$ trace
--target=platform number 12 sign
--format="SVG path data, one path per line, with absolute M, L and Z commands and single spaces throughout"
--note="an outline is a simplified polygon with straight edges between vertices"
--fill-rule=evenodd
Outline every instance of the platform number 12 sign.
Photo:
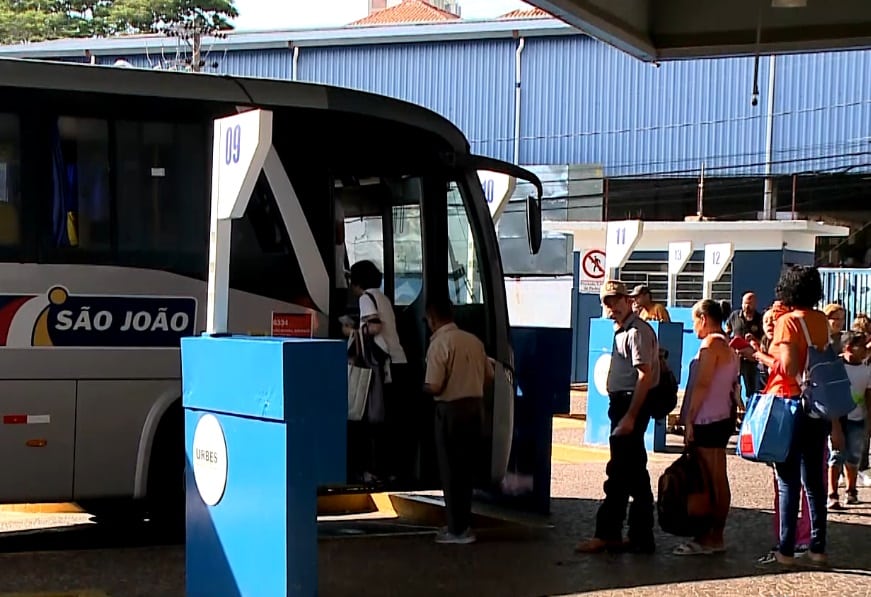
M 733 243 L 717 243 L 705 245 L 704 282 L 714 282 L 719 280 L 731 262 L 733 255 Z

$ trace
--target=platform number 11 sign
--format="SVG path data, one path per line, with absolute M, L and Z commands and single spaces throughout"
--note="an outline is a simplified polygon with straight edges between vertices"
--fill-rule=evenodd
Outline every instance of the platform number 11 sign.
M 611 270 L 619 269 L 626 263 L 640 240 L 643 230 L 643 222 L 639 220 L 628 220 L 630 221 L 608 222 L 606 234 L 606 269 Z

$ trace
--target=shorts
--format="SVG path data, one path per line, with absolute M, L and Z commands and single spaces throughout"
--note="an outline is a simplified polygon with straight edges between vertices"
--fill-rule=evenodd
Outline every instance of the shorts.
M 844 433 L 844 449 L 839 451 L 832 449 L 829 460 L 829 466 L 842 466 L 845 464 L 855 467 L 860 463 L 863 449 L 865 449 L 865 439 L 866 435 L 865 426 L 865 421 L 855 421 L 842 418 L 840 422 Z
M 729 418 L 706 424 L 697 424 L 693 425 L 693 445 L 700 448 L 726 448 L 731 437 L 736 431 L 736 418 Z

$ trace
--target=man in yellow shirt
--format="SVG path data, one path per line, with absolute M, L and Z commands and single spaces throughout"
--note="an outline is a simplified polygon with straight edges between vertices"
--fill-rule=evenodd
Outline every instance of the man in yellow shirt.
M 644 285 L 637 285 L 633 290 L 630 296 L 639 308 L 639 315 L 642 320 L 649 321 L 670 322 L 670 317 L 668 311 L 662 304 L 656 303 L 652 300 L 652 295 L 648 286 Z

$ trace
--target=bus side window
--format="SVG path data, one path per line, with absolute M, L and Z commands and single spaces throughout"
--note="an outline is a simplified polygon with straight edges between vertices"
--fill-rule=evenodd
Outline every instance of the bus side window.
M 58 118 L 52 140 L 52 229 L 55 247 L 76 247 L 87 250 L 109 250 L 111 246 L 108 123 L 104 120 L 63 116 Z
M 118 121 L 115 126 L 115 137 L 118 243 L 119 259 L 122 264 L 146 265 L 187 275 L 194 275 L 205 270 L 208 229 L 208 185 L 206 179 L 207 163 L 204 126 L 193 123 Z
M 20 245 L 20 211 L 21 207 L 20 188 L 20 126 L 18 117 L 10 114 L 0 114 L 0 249 L 15 248 Z
M 474 234 L 460 189 L 455 183 L 451 183 L 447 190 L 447 230 L 448 240 L 447 271 L 448 295 L 455 306 L 455 319 L 459 327 L 477 336 L 488 346 L 488 324 L 490 316 L 486 309 L 486 299 L 481 281 L 481 268 L 487 265 L 480 260 Z
M 451 183 L 447 193 L 448 241 L 448 268 L 449 296 L 455 305 L 483 304 L 484 300 L 480 274 L 481 263 L 478 261 L 476 244 L 461 194 L 456 184 Z

